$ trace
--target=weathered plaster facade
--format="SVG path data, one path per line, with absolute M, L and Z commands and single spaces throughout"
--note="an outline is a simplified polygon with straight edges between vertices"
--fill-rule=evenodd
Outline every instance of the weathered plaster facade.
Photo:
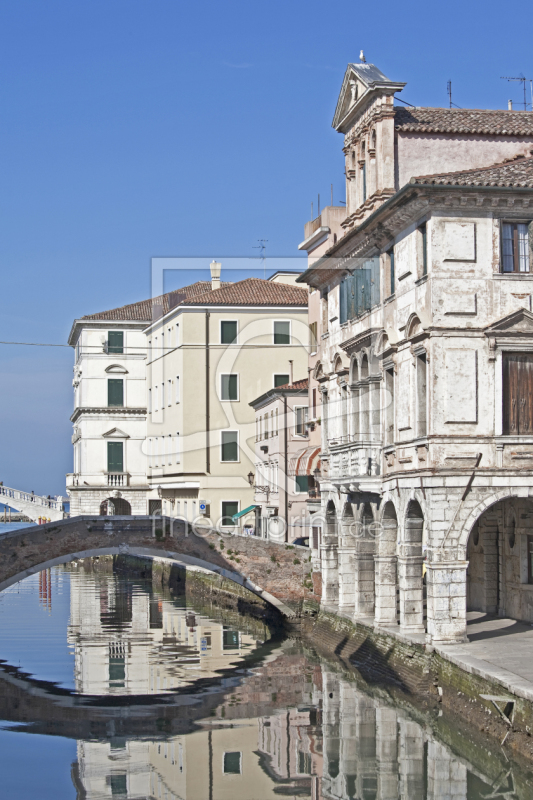
M 533 418 L 529 421 L 529 378 L 512 379 L 509 364 L 533 359 L 533 260 L 527 227 L 533 218 L 533 184 L 529 152 L 533 119 L 531 112 L 489 112 L 467 112 L 472 134 L 464 131 L 465 120 L 440 114 L 448 109 L 413 109 L 424 122 L 426 133 L 400 145 L 405 118 L 393 104 L 393 92 L 403 85 L 390 82 L 371 65 L 350 65 L 334 122 L 351 147 L 364 148 L 363 175 L 347 168 L 347 215 L 343 225 L 345 233 L 319 260 L 311 250 L 313 260 L 302 278 L 321 299 L 318 356 L 312 372 L 322 392 L 322 512 L 324 531 L 321 554 L 323 604 L 383 627 L 393 626 L 412 634 L 426 632 L 429 642 L 462 641 L 466 635 L 467 584 L 470 608 L 533 621 L 531 546 L 533 504 L 528 499 L 533 476 Z M 504 236 L 519 229 L 522 237 L 520 267 L 512 272 L 503 270 Z M 361 80 L 362 91 L 347 95 L 350 80 Z M 505 152 L 518 157 L 490 168 Z M 518 123 L 525 132 L 511 140 L 508 134 Z M 450 147 L 433 134 L 446 129 Z M 491 128 L 490 137 L 478 136 L 479 125 Z M 471 533 L 476 525 L 482 545 L 474 545 Z M 455 138 L 448 132 L 455 118 L 459 129 Z M 444 174 L 452 164 L 464 172 Z M 365 80 L 374 69 L 374 83 Z M 362 177 L 368 182 L 361 194 Z

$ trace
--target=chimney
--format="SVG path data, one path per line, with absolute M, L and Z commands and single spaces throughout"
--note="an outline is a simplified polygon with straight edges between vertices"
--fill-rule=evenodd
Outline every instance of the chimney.
M 220 288 L 221 263 L 213 260 L 210 264 L 212 291 Z
M 513 110 L 513 102 L 512 100 L 508 100 L 508 110 Z
M 290 364 L 289 372 L 290 378 L 289 382 L 292 386 L 293 382 L 293 360 L 289 360 L 289 366 Z

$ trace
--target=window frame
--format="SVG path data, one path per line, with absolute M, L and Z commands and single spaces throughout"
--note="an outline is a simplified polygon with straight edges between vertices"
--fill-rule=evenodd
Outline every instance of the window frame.
M 220 433 L 220 463 L 231 464 L 240 463 L 239 430 L 222 430 Z M 223 443 L 224 434 L 228 433 L 236 434 L 237 455 L 237 459 L 227 459 L 223 458 L 224 450 L 224 441 Z M 225 444 L 234 444 L 232 442 Z
M 290 374 L 286 373 L 274 373 L 273 376 L 273 388 L 276 389 L 287 384 L 290 384 Z M 277 385 L 276 386 L 275 378 L 281 376 L 286 376 L 288 380 L 284 382 Z
M 239 334 L 239 321 L 236 319 L 221 319 L 219 322 L 219 343 L 225 345 L 238 344 Z M 234 340 L 231 342 L 223 342 L 222 329 L 224 323 L 234 323 L 236 327 L 236 334 Z
M 125 350 L 125 344 L 124 342 L 125 338 L 123 330 L 108 330 L 107 335 L 107 354 L 124 354 Z M 121 349 L 114 349 L 119 345 L 110 345 L 110 334 L 119 334 L 122 338 L 122 343 L 120 346 Z
M 295 405 L 293 411 L 294 409 L 294 416 L 295 420 L 294 427 L 294 435 L 300 437 L 306 437 L 308 436 L 306 424 L 309 419 L 309 409 L 308 405 Z M 303 422 L 303 432 L 298 432 L 298 414 L 297 412 L 302 409 L 307 409 L 307 414 Z
M 124 379 L 120 378 L 107 378 L 107 408 L 125 408 L 125 383 Z M 122 384 L 122 401 L 120 404 L 116 403 L 112 404 L 110 402 L 110 387 L 111 383 L 116 384 Z
M 504 275 L 532 275 L 532 250 L 530 242 L 530 226 L 533 225 L 533 220 L 512 220 L 502 219 L 500 222 L 500 273 Z M 514 234 L 512 239 L 513 243 L 513 270 L 504 270 L 504 226 L 508 225 L 514 228 Z M 518 225 L 525 225 L 528 231 L 528 246 L 527 250 L 528 262 L 528 270 L 520 271 L 520 256 L 518 242 Z
M 292 320 L 288 319 L 277 319 L 273 321 L 273 345 L 277 347 L 280 346 L 291 346 L 292 342 Z M 289 332 L 288 336 L 289 340 L 288 342 L 276 342 L 276 324 L 284 324 L 289 326 Z M 288 334 L 278 334 L 285 336 Z
M 220 520 L 221 518 L 220 527 L 234 527 L 237 523 L 233 522 L 233 521 L 229 524 L 223 522 L 224 518 L 231 518 L 232 515 L 224 514 L 224 505 L 230 503 L 235 503 L 237 506 L 237 510 L 236 514 L 240 512 L 240 500 L 221 500 L 221 515 Z
M 219 394 L 220 402 L 240 402 L 240 386 L 239 373 L 220 373 L 220 382 L 219 386 L 220 392 Z M 236 397 L 234 398 L 229 397 L 225 398 L 223 396 L 223 380 L 224 376 L 229 378 L 234 377 L 236 378 Z
M 109 474 L 125 474 L 125 449 L 123 441 L 113 441 L 107 440 L 106 455 L 107 456 L 106 471 Z M 111 447 L 116 445 L 120 445 L 121 449 L 121 456 L 122 470 L 109 470 L 110 462 L 110 451 Z

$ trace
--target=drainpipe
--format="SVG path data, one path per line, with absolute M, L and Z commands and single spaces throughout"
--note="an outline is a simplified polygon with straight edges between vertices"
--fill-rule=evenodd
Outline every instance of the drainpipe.
M 288 542 L 288 532 L 289 528 L 288 519 L 288 426 L 287 403 L 287 396 L 284 394 L 284 509 L 286 526 L 285 541 Z
M 210 475 L 210 352 L 209 348 L 210 344 L 209 335 L 209 327 L 210 313 L 207 309 L 205 312 L 205 395 L 205 401 L 206 417 L 205 421 L 206 441 L 206 473 Z
M 292 386 L 293 380 L 293 360 L 289 360 L 290 369 L 289 374 L 289 382 Z

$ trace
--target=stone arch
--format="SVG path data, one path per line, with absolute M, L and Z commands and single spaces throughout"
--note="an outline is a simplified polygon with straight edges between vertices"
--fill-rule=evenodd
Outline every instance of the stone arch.
M 515 489 L 511 488 L 506 488 L 494 493 L 488 497 L 480 501 L 463 519 L 459 518 L 459 522 L 456 535 L 451 535 L 448 541 L 463 549 L 463 553 L 466 552 L 466 548 L 470 534 L 476 522 L 483 512 L 502 500 L 515 497 L 528 498 L 528 488 L 516 487 Z
M 349 377 L 350 383 L 355 383 L 359 381 L 359 364 L 356 356 L 355 355 L 351 357 L 350 366 L 350 372 Z
M 409 318 L 406 327 L 406 338 L 411 338 L 423 332 L 423 328 L 420 319 L 417 314 L 412 313 Z
M 360 365 L 360 380 L 364 380 L 369 377 L 370 372 L 369 367 L 369 359 L 368 354 L 365 349 L 362 354 Z
M 122 497 L 109 497 L 100 503 L 100 516 L 131 516 L 131 504 Z
M 377 334 L 377 335 L 373 350 L 376 356 L 378 356 L 387 350 L 390 346 L 390 342 L 388 334 L 384 330 Z
M 324 377 L 324 372 L 322 362 L 318 361 L 315 366 L 314 369 L 313 373 L 313 377 L 316 381 Z

